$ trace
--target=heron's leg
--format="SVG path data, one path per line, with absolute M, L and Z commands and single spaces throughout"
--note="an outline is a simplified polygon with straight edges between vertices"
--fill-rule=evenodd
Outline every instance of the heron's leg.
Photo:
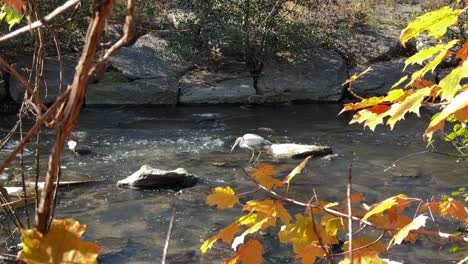
M 253 148 L 252 151 L 252 155 L 249 161 L 247 162 L 249 163 L 253 160 L 255 156 L 255 152 Z
M 254 160 L 254 164 L 258 163 L 259 159 L 260 156 L 262 152 L 260 150 L 259 153 L 255 161 Z

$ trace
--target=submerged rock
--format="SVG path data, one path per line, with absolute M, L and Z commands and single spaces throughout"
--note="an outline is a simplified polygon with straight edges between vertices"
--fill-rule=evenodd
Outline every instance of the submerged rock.
M 304 158 L 308 156 L 322 156 L 327 155 L 332 153 L 331 147 L 327 146 L 306 145 L 298 144 L 272 144 L 270 151 L 273 157 L 282 159 L 287 158 Z
M 117 182 L 117 187 L 124 187 L 137 188 L 150 189 L 173 188 L 186 188 L 194 186 L 199 180 L 196 176 L 189 173 L 183 168 L 178 168 L 174 170 L 170 171 L 162 170 L 154 168 L 148 165 L 143 165 L 141 168 L 130 176 L 124 179 Z

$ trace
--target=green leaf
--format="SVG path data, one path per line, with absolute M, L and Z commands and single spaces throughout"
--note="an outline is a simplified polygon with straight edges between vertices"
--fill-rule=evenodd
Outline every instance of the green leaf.
M 9 26 L 10 31 L 11 29 L 15 24 L 19 24 L 21 22 L 23 15 L 11 7 L 6 5 L 3 5 L 0 11 L 0 21 L 3 20 L 5 20 Z

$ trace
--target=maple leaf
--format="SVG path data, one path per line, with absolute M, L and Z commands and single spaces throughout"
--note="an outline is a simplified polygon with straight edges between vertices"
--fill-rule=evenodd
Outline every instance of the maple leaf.
M 238 246 L 244 243 L 244 240 L 247 235 L 255 233 L 262 229 L 264 226 L 270 219 L 269 217 L 266 217 L 259 221 L 258 221 L 246 230 L 239 236 L 237 236 L 234 240 L 232 244 L 232 247 L 235 251 L 237 247 Z
M 275 219 L 279 217 L 281 221 L 285 224 L 289 224 L 291 220 L 291 217 L 288 212 L 281 204 L 279 201 L 275 201 L 271 199 L 267 199 L 262 201 L 258 201 L 252 200 L 247 202 L 247 203 L 243 208 L 244 211 L 249 211 L 254 212 L 252 211 L 261 212 L 265 214 L 265 215 L 269 215 Z
M 426 221 L 428 217 L 422 214 L 420 215 L 414 219 L 408 224 L 399 230 L 392 238 L 389 243 L 388 249 L 391 245 L 396 244 L 401 244 L 408 236 L 411 230 L 416 230 L 423 226 L 425 226 Z M 416 241 L 412 241 L 413 243 Z
M 400 105 L 399 103 L 394 103 L 387 111 L 380 113 L 375 113 L 370 110 L 372 109 L 364 109 L 358 112 L 354 115 L 352 121 L 351 119 L 350 124 L 355 123 L 364 123 L 364 127 L 368 127 L 373 131 L 374 131 L 376 126 L 380 124 L 383 124 L 383 119 L 394 114 Z
M 338 217 L 334 217 L 326 222 L 326 224 L 325 229 L 330 236 L 336 236 L 338 230 L 347 230 L 347 225 L 346 227 L 344 219 Z
M 450 116 L 454 118 L 454 119 L 462 123 L 468 123 L 468 106 L 465 107 L 457 111 Z
M 353 256 L 354 260 L 353 263 L 370 264 L 386 264 L 386 262 L 377 255 L 381 252 L 386 252 L 386 248 L 384 244 L 380 241 L 376 241 L 376 239 L 371 237 L 360 237 L 356 239 L 353 239 L 352 243 L 353 247 Z M 338 263 L 342 264 L 350 264 L 349 255 L 349 246 L 350 242 L 346 241 L 343 246 L 343 248 L 345 251 L 345 259 L 344 259 Z
M 406 75 L 404 76 L 398 81 L 392 85 L 391 89 L 394 89 L 395 88 L 408 79 L 408 76 Z
M 51 263 L 55 264 L 64 263 L 97 263 L 97 257 L 102 248 L 91 242 L 86 242 L 81 239 L 87 225 L 82 225 L 77 221 L 73 219 L 54 219 L 47 234 L 44 235 L 35 228 L 31 229 L 21 229 L 21 238 L 23 245 L 23 249 L 19 254 L 18 259 L 27 263 Z
M 308 161 L 312 156 L 308 156 L 284 178 L 282 182 L 286 184 L 290 184 L 291 180 L 298 174 L 300 174 L 306 165 Z
M 449 102 L 452 100 L 455 95 L 457 91 L 461 89 L 460 80 L 468 76 L 468 63 L 465 62 L 460 66 L 454 69 L 446 76 L 439 82 L 438 86 L 442 88 L 441 95 L 441 100 L 445 100 Z
M 229 244 L 231 243 L 236 233 L 238 233 L 240 228 L 240 223 L 236 221 L 237 222 L 235 222 L 219 231 L 218 235 L 213 236 L 205 241 L 202 245 L 200 249 L 202 253 L 206 253 L 206 252 L 217 240 L 221 239 L 224 243 Z
M 445 48 L 444 45 L 439 44 L 439 45 L 434 46 L 421 50 L 415 54 L 405 60 L 405 65 L 403 71 L 405 70 L 408 65 L 417 64 L 423 65 L 422 64 L 425 60 L 429 59 L 435 55 L 433 54 L 439 53 L 443 51 L 446 52 L 448 49 Z
M 421 213 L 425 212 L 429 210 L 431 214 L 439 214 L 441 213 L 440 209 L 439 202 L 430 202 L 422 204 L 418 212 Z
M 465 61 L 467 59 L 468 55 L 468 41 L 465 41 L 462 46 L 457 52 L 456 55 L 456 59 L 462 59 L 460 60 Z
M 462 92 L 455 96 L 453 100 L 446 106 L 442 112 L 432 119 L 429 125 L 425 131 L 424 136 L 426 140 L 430 141 L 434 132 L 438 130 L 443 129 L 445 121 L 450 115 L 468 106 L 468 90 L 463 92 Z
M 228 187 L 224 188 L 220 187 L 216 187 L 213 192 L 213 194 L 208 195 L 206 199 L 206 203 L 211 206 L 217 205 L 218 210 L 219 209 L 223 209 L 232 208 L 235 204 L 239 203 L 239 199 L 238 198 L 235 194 L 232 188 L 228 186 Z
M 351 202 L 351 203 L 356 204 L 354 203 L 359 203 L 365 199 L 365 196 L 361 193 L 355 193 L 350 196 Z
M 258 168 L 251 174 L 256 180 L 259 184 L 267 188 L 267 189 L 271 189 L 275 187 L 279 187 L 283 185 L 283 183 L 279 180 L 273 178 L 273 177 L 277 172 L 273 165 L 267 164 L 260 164 Z
M 362 219 L 363 221 L 367 220 L 370 216 L 381 213 L 391 208 L 396 207 L 400 209 L 398 210 L 403 210 L 404 208 L 408 206 L 408 198 L 406 195 L 400 194 L 401 195 L 391 197 L 381 202 L 374 205 L 371 210 L 366 213 Z
M 281 243 L 292 243 L 294 252 L 298 253 L 298 250 L 310 244 L 315 241 L 318 241 L 318 235 L 322 240 L 323 245 L 329 245 L 339 243 L 335 236 L 330 236 L 322 226 L 316 223 L 315 224 L 315 228 L 318 234 L 314 232 L 313 224 L 310 217 L 306 217 L 300 214 L 295 214 L 296 219 L 295 223 L 283 226 L 278 234 L 279 239 Z
M 450 52 L 449 49 L 453 47 L 454 45 L 458 43 L 459 40 L 453 40 L 442 47 L 445 49 L 442 49 L 436 57 L 430 62 L 426 64 L 423 68 L 419 70 L 414 72 L 411 77 L 411 81 L 405 86 L 407 87 L 409 86 L 417 80 L 424 77 L 424 76 L 427 72 L 432 71 L 432 73 L 435 69 L 443 60 Z
M 343 108 L 340 112 L 339 115 L 344 112 L 347 111 L 353 110 L 357 110 L 370 107 L 376 105 L 383 103 L 385 100 L 383 96 L 379 97 L 372 97 L 363 99 L 359 102 L 355 103 L 350 103 L 346 104 L 345 103 Z
M 425 15 L 420 16 L 413 21 L 409 23 L 407 27 L 403 29 L 400 36 L 400 41 L 405 48 L 405 43 L 412 38 L 413 38 L 425 31 L 428 31 L 428 35 L 440 39 L 446 32 L 448 27 L 456 23 L 457 21 L 457 16 L 463 11 L 459 9 L 452 10 L 454 9 L 446 6 L 437 10 L 430 12 L 423 14 Z
M 404 119 L 405 114 L 408 112 L 412 112 L 416 114 L 419 118 L 419 109 L 424 98 L 430 94 L 431 90 L 431 88 L 424 88 L 418 90 L 413 94 L 407 97 L 398 107 L 395 111 L 390 117 L 387 121 L 387 125 L 388 123 L 392 130 L 396 122 L 402 119 Z
M 22 13 L 24 4 L 23 0 L 2 0 L 6 5 L 11 7 L 17 11 L 17 12 Z
M 464 219 L 468 217 L 468 208 L 464 207 L 463 203 L 459 201 L 452 198 L 447 199 L 447 200 L 440 203 L 440 208 L 441 214 L 442 216 L 449 215 L 455 219 L 459 220 L 460 221 L 464 221 L 466 220 Z
M 326 253 L 324 249 L 320 246 L 319 245 L 311 244 L 299 249 L 295 258 L 299 258 L 301 259 L 301 263 L 305 264 L 308 263 L 316 263 L 315 261 L 317 257 L 321 257 L 326 255 Z
M 352 82 L 360 78 L 366 74 L 373 69 L 371 68 L 373 67 L 368 67 L 367 69 L 360 73 L 355 74 L 345 81 L 342 85 L 342 86 Z
M 258 240 L 252 239 L 248 241 L 248 242 L 241 246 L 235 255 L 229 259 L 224 261 L 223 264 L 235 264 L 240 260 L 244 264 L 258 264 L 263 262 L 262 254 L 263 250 L 263 246 L 262 245 Z

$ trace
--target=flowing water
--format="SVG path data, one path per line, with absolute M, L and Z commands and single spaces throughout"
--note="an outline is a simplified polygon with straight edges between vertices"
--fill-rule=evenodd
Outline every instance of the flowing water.
M 169 247 L 168 263 L 217 263 L 231 255 L 228 247 L 219 242 L 205 255 L 198 253 L 202 242 L 241 215 L 240 209 L 219 211 L 204 204 L 205 197 L 216 186 L 232 186 L 239 194 L 256 188 L 240 173 L 239 166 L 246 166 L 251 152 L 239 149 L 229 154 L 230 147 L 238 136 L 248 133 L 260 134 L 274 143 L 299 143 L 331 146 L 336 156 L 330 159 L 315 159 L 310 161 L 305 172 L 296 177 L 291 187 L 290 196 L 301 201 L 307 201 L 315 191 L 321 200 L 338 201 L 345 199 L 348 170 L 354 152 L 353 173 L 353 191 L 364 193 L 369 204 L 400 193 L 415 197 L 429 198 L 434 194 L 446 194 L 466 184 L 467 169 L 445 156 L 429 153 L 413 154 L 425 151 L 422 135 L 429 116 L 423 114 L 423 120 L 412 118 L 398 124 L 394 131 L 381 127 L 372 132 L 359 125 L 349 125 L 350 115 L 337 116 L 340 105 L 280 105 L 276 106 L 227 106 L 158 108 L 142 107 L 86 108 L 80 116 L 79 124 L 72 135 L 75 140 L 93 150 L 94 154 L 87 156 L 75 156 L 71 151 L 65 150 L 62 161 L 62 179 L 97 179 L 102 181 L 89 185 L 61 190 L 56 215 L 60 218 L 72 217 L 88 225 L 85 237 L 104 247 L 104 252 L 99 258 L 101 263 L 158 263 L 161 259 L 172 209 L 176 207 L 176 219 Z M 118 188 L 114 185 L 140 168 L 144 164 L 168 170 L 182 167 L 201 178 L 202 182 L 195 187 L 182 190 L 139 190 Z M 412 263 L 450 263 L 461 258 L 461 254 L 449 254 L 448 247 L 419 241 L 416 246 L 403 245 L 394 247 L 388 254 L 390 259 Z M 267 232 L 259 236 L 265 244 L 265 263 L 299 263 L 290 256 L 290 248 L 275 241 L 274 232 Z M 285 175 L 298 164 L 301 160 L 275 160 L 263 154 L 260 161 L 276 165 L 280 175 Z M 42 134 L 43 153 L 41 159 L 43 172 L 46 168 L 47 152 L 53 142 L 53 130 L 44 130 Z M 33 173 L 31 146 L 25 151 L 27 172 Z M 18 142 L 13 140 L 0 154 L 0 159 Z M 242 197 L 241 203 L 252 197 L 263 198 L 263 193 Z M 9 168 L 9 172 L 18 171 L 16 162 Z M 0 127 L 8 127 L 7 122 L 2 120 Z M 393 162 L 408 155 L 393 166 Z M 287 207 L 299 213 L 300 209 Z

